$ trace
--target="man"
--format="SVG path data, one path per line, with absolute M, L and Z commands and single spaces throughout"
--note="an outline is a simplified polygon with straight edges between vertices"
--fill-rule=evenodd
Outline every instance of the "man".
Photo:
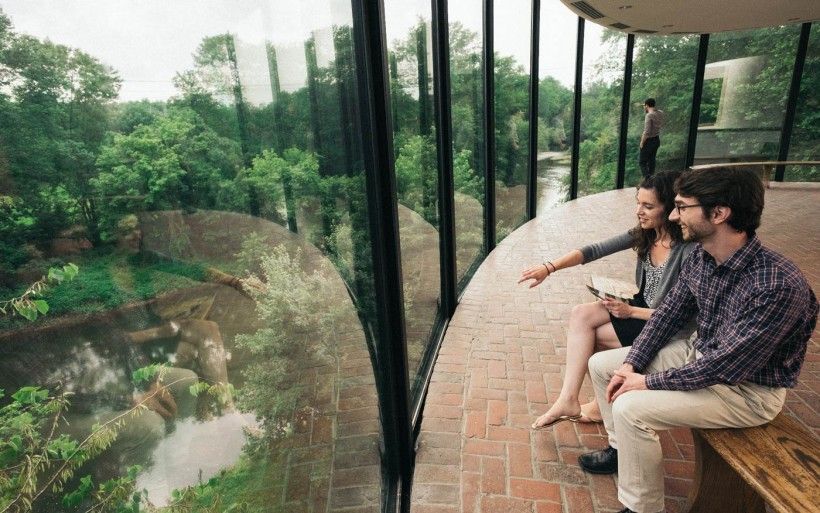
M 680 224 L 685 240 L 700 242 L 681 268 L 678 282 L 647 323 L 632 347 L 598 353 L 589 360 L 589 368 L 611 444 L 607 449 L 578 457 L 582 468 L 593 473 L 618 473 L 619 499 L 627 507 L 621 512 L 656 513 L 664 511 L 664 485 L 661 447 L 656 431 L 680 427 L 715 428 L 756 426 L 770 421 L 781 411 L 788 388 L 794 388 L 816 320 L 819 305 L 805 278 L 791 261 L 763 246 L 755 235 L 762 214 L 764 190 L 760 179 L 750 171 L 732 168 L 689 170 L 676 182 L 676 206 L 669 218 Z M 685 321 L 697 313 L 697 336 L 685 340 L 673 337 Z
M 660 143 L 659 135 L 663 122 L 663 111 L 656 109 L 656 102 L 654 98 L 649 98 L 644 101 L 645 120 L 644 129 L 641 135 L 640 144 L 639 164 L 644 177 L 654 174 L 656 165 L 656 156 Z

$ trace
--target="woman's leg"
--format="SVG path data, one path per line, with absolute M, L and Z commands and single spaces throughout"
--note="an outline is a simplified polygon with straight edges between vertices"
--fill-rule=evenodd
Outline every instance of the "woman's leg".
M 593 352 L 605 349 L 621 347 L 611 323 L 608 312 L 600 302 L 577 305 L 573 308 L 570 316 L 567 340 L 566 367 L 564 381 L 558 398 L 551 408 L 537 419 L 532 427 L 538 427 L 549 423 L 561 416 L 570 415 L 578 415 L 581 411 L 581 405 L 578 397 L 582 383 L 587 371 L 587 363 Z
M 617 335 L 611 322 L 599 327 L 596 331 L 596 347 L 595 352 L 621 347 L 621 344 L 617 337 Z M 598 423 L 602 422 L 602 415 L 596 399 L 594 397 L 591 401 L 581 405 L 581 411 L 582 417 L 578 422 L 587 422 Z M 613 345 L 613 339 L 615 342 Z

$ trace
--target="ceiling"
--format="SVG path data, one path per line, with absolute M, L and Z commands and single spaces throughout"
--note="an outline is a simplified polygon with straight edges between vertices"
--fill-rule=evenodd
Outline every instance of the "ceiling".
M 645 33 L 672 34 L 687 33 L 711 33 L 799 23 L 820 20 L 820 0 L 560 0 L 578 15 L 597 24 L 625 32 L 640 34 Z

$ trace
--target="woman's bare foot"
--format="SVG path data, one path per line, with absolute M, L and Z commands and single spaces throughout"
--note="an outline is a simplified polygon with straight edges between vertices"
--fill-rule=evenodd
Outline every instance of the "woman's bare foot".
M 547 412 L 538 417 L 532 425 L 532 429 L 540 429 L 551 426 L 559 422 L 570 420 L 576 422 L 582 418 L 582 413 L 578 401 L 574 404 L 568 403 L 560 403 L 556 402 Z
M 576 421 L 583 423 L 601 423 L 603 422 L 601 413 L 598 405 L 597 400 L 593 399 L 592 401 L 581 405 L 581 417 Z

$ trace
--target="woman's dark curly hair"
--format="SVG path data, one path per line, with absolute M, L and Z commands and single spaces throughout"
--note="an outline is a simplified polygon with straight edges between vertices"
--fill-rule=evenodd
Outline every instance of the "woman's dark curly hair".
M 677 178 L 681 175 L 681 171 L 662 171 L 644 178 L 637 188 L 642 189 L 653 190 L 664 209 L 665 231 L 671 235 L 673 245 L 680 243 L 683 239 L 680 226 L 676 223 L 669 220 L 669 216 L 675 207 L 674 199 L 676 194 L 674 186 Z M 629 231 L 633 238 L 633 248 L 638 254 L 639 259 L 643 259 L 655 241 L 656 235 L 655 229 L 643 230 L 639 224 Z

